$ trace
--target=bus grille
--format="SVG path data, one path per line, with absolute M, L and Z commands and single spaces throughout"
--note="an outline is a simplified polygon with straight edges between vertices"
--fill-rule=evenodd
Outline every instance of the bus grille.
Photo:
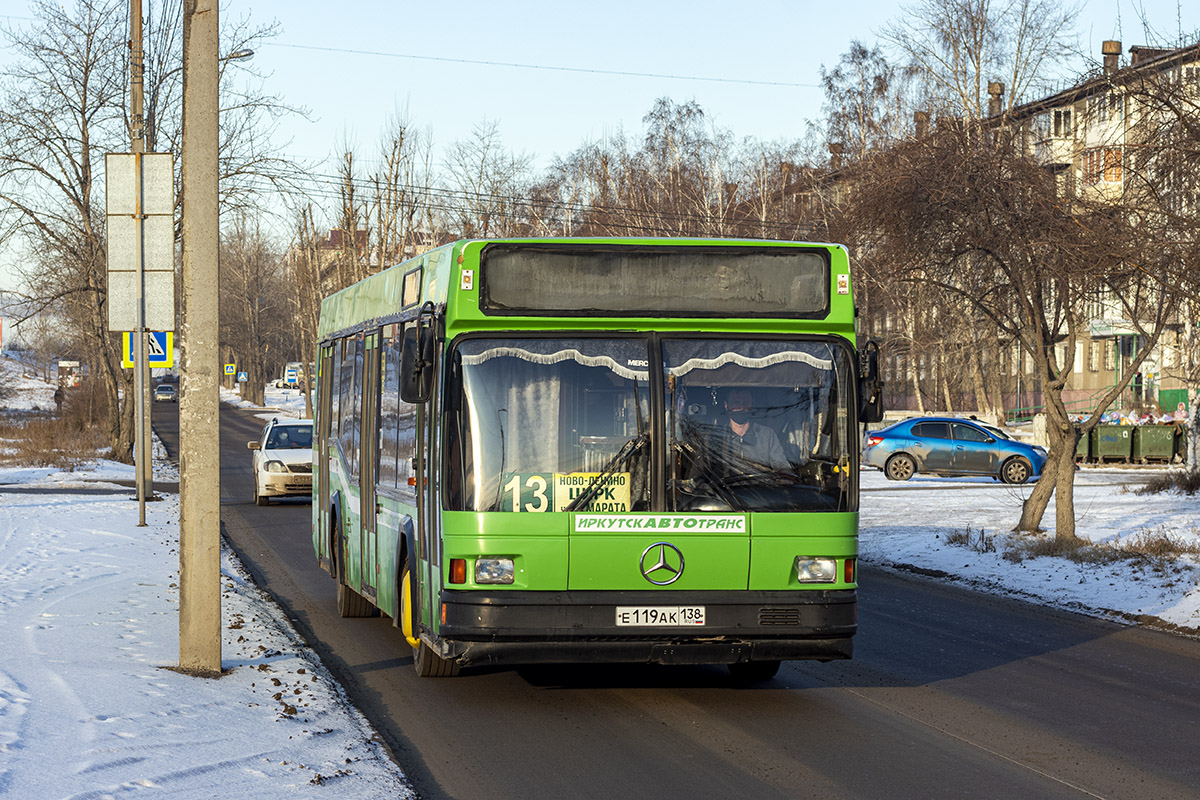
M 759 615 L 759 625 L 798 625 L 800 621 L 799 609 L 793 608 L 760 608 Z

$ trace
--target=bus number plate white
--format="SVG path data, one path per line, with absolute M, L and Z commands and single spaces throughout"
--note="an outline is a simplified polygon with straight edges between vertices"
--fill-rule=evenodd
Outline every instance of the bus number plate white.
M 634 606 L 632 607 L 616 607 L 616 626 L 660 627 L 705 626 L 705 606 Z

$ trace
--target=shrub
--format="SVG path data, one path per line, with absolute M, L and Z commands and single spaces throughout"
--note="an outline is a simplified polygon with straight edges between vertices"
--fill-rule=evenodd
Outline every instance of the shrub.
M 995 536 L 988 536 L 982 528 L 974 532 L 969 525 L 965 530 L 956 530 L 946 534 L 944 538 L 949 545 L 961 546 L 979 553 L 988 553 L 996 551 Z
M 1158 474 L 1142 486 L 1134 490 L 1136 494 L 1141 495 L 1158 494 L 1173 490 L 1177 490 L 1188 495 L 1195 495 L 1200 489 L 1200 472 L 1193 473 L 1180 469 L 1173 469 L 1164 473 Z
M 1009 542 L 1003 554 L 1004 559 L 1017 563 L 1029 558 L 1044 556 L 1058 557 L 1082 564 L 1108 564 L 1121 561 L 1143 566 L 1160 566 L 1177 560 L 1183 556 L 1200 554 L 1200 533 L 1193 527 L 1190 538 L 1171 533 L 1163 526 L 1154 530 L 1143 530 L 1125 540 L 1096 543 L 1082 538 L 1062 539 L 1052 536 L 1028 537 Z
M 106 420 L 103 393 L 92 383 L 68 390 L 61 418 L 50 412 L 33 413 L 0 417 L 0 439 L 5 443 L 0 452 L 0 464 L 53 467 L 70 470 L 81 462 L 101 457 L 108 444 L 103 428 Z

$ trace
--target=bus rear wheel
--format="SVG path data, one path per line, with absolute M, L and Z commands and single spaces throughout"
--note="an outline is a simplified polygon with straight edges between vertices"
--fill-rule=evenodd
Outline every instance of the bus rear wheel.
M 335 568 L 337 581 L 337 592 L 336 599 L 339 616 L 343 618 L 356 618 L 373 616 L 375 612 L 374 606 L 365 598 L 352 589 L 346 582 L 344 563 L 344 551 L 340 536 L 334 549 Z M 336 526 L 337 518 L 333 516 L 333 520 Z
M 731 675 L 735 680 L 750 682 L 758 682 L 770 680 L 776 675 L 781 665 L 780 660 L 762 660 L 758 661 L 748 661 L 728 664 L 728 668 Z
M 402 565 L 400 595 L 401 599 L 400 616 L 400 626 L 405 637 L 413 651 L 413 666 L 419 677 L 454 677 L 458 675 L 460 667 L 456 660 L 443 658 L 435 652 L 419 637 L 419 633 L 413 629 L 412 581 L 407 555 Z

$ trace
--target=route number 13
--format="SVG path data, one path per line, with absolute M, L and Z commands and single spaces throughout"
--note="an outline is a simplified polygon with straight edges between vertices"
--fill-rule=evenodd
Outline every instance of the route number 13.
M 543 512 L 549 510 L 550 502 L 547 495 L 548 481 L 544 475 L 533 474 L 527 476 L 513 475 L 503 488 L 504 492 L 509 494 L 512 511 Z M 522 480 L 524 476 L 523 484 L 525 491 L 522 491 Z

